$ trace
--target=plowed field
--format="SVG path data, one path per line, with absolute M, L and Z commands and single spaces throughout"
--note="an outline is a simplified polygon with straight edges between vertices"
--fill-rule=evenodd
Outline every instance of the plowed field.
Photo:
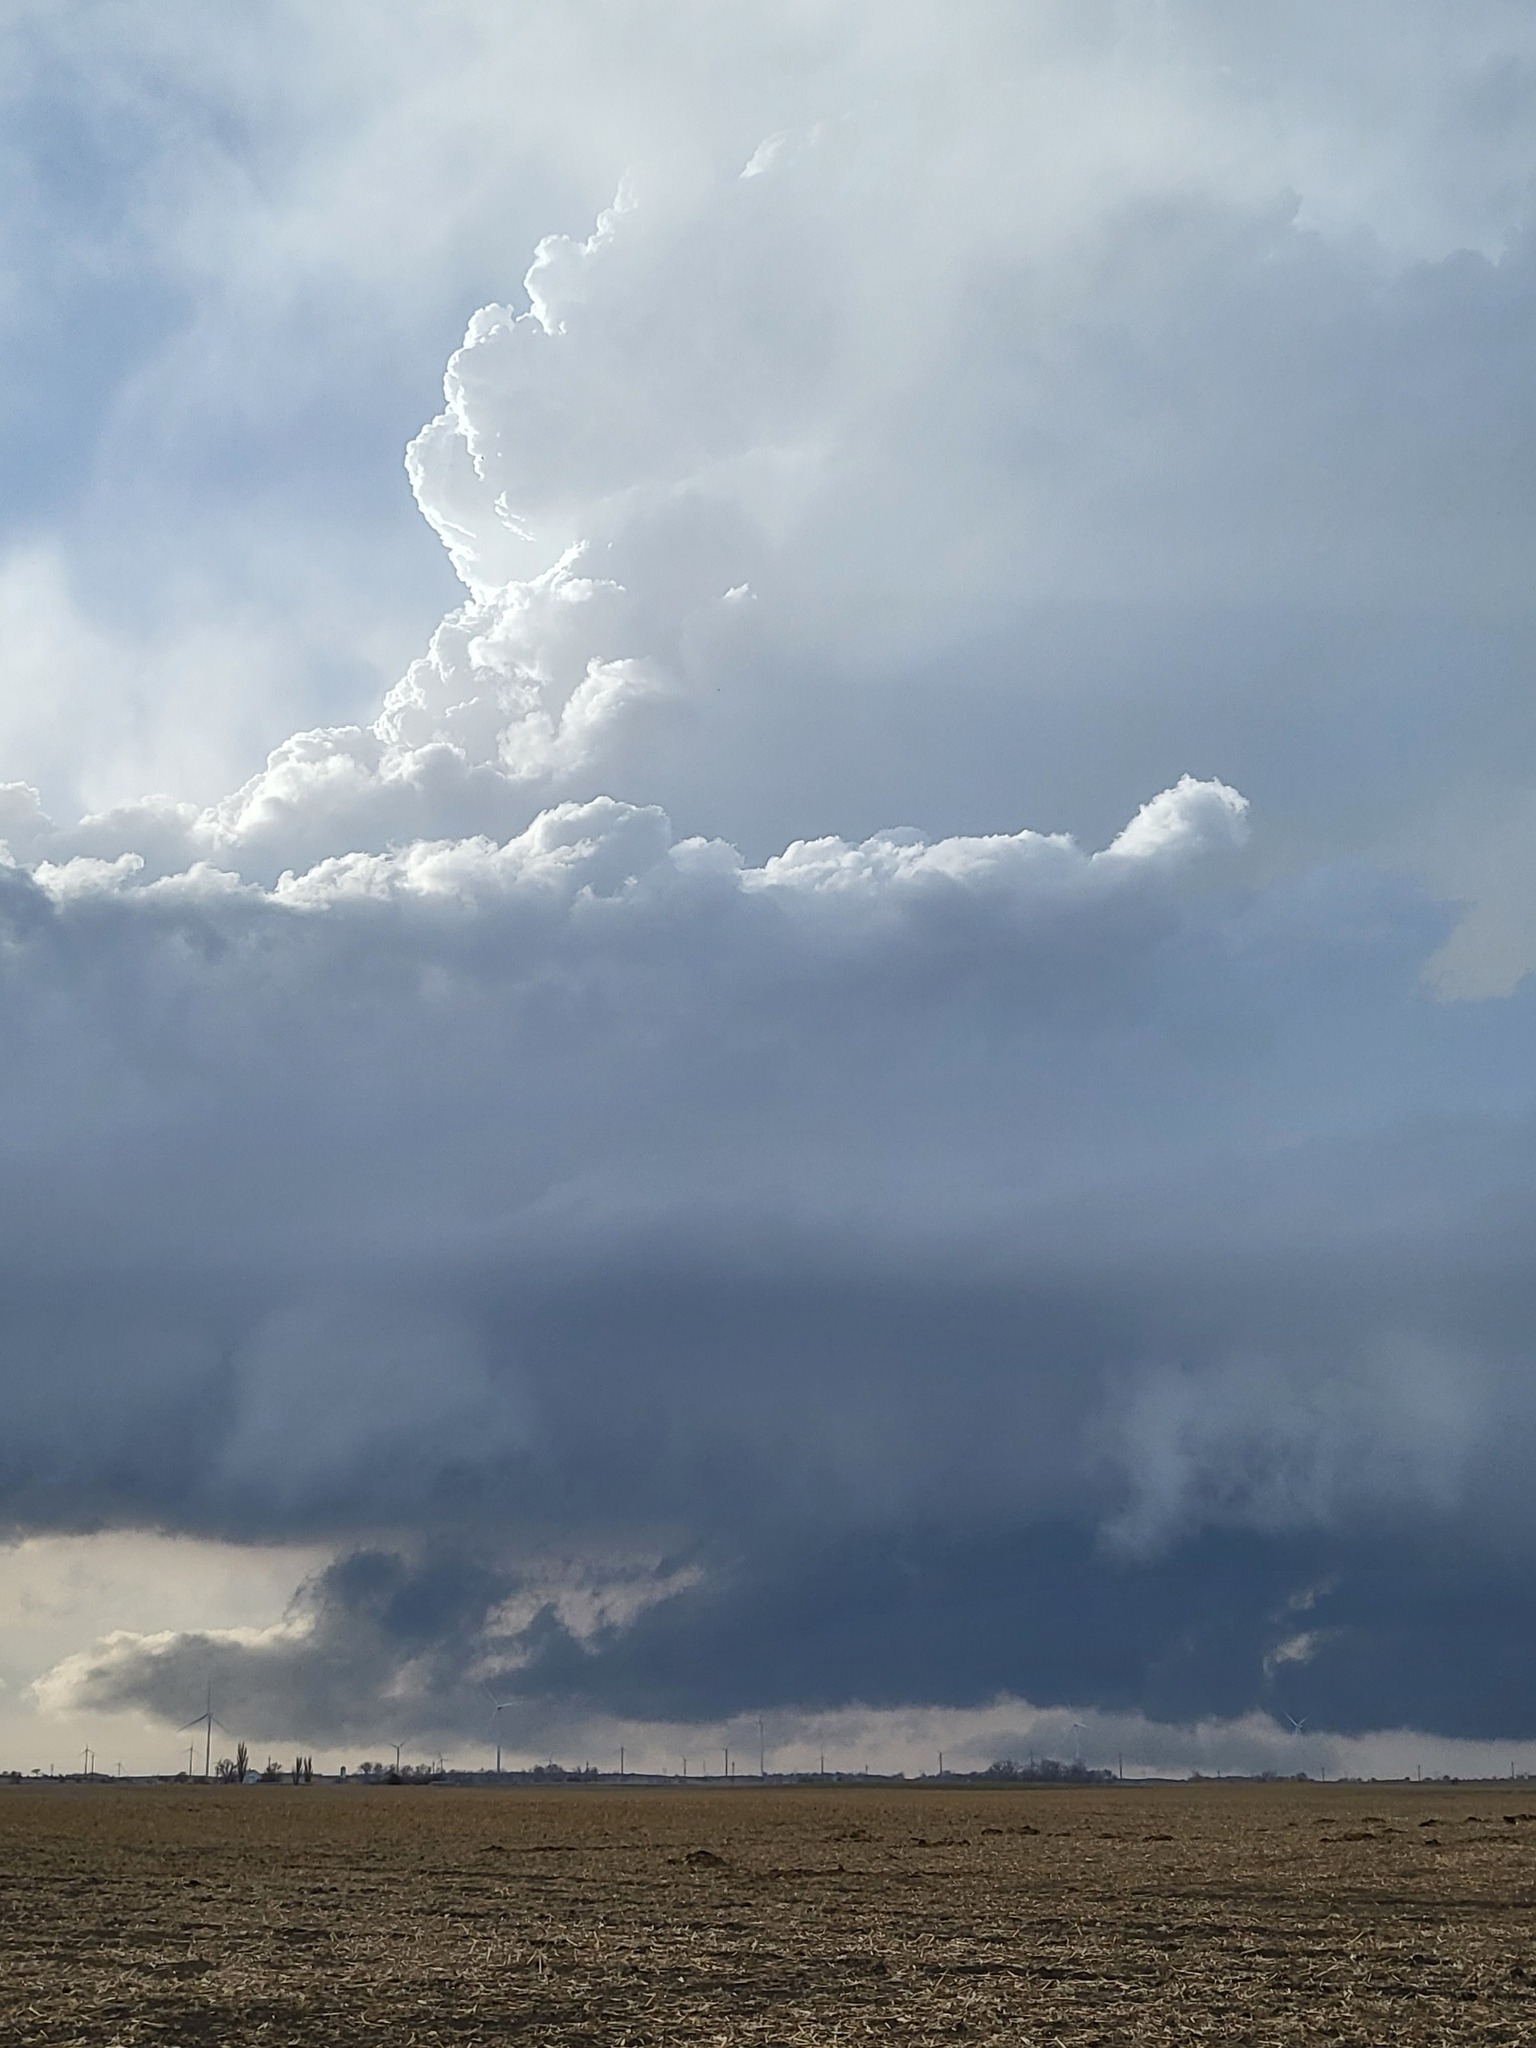
M 0 1791 L 0 2041 L 8 2048 L 61 2044 L 267 2044 L 604 2043 L 1040 2043 L 1536 2043 L 1536 1820 L 1523 1789 L 1203 1786 L 1086 1790 L 539 1790 L 30 1787 Z

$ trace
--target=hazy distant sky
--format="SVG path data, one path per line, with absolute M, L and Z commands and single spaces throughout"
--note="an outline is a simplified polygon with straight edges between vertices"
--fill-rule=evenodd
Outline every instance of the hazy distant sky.
M 666 1757 L 767 1718 L 779 1756 L 906 1763 L 1084 1742 L 1158 1766 L 1536 1757 L 1536 14 L 1511 0 L 944 0 L 249 0 L 12 0 L 0 29 L 0 1490 L 0 1764 L 63 1762 L 73 1744 L 160 1765 L 211 1679 L 242 1734 L 347 1756 L 401 1741 L 479 1754 L 495 1690 L 509 1753 Z

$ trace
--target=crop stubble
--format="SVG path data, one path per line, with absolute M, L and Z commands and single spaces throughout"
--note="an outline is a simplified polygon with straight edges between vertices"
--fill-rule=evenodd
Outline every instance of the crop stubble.
M 915 2043 L 1444 2043 L 1536 2041 L 1536 1815 L 1524 1816 L 1516 1789 L 1200 1785 L 1099 1790 L 560 1790 L 28 1787 L 0 1792 L 0 2039 L 10 2048 L 153 2044 L 432 2044 Z

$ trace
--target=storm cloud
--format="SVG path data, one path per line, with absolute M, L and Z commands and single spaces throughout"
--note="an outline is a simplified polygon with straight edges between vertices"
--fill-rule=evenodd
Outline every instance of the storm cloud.
M 1529 833 L 1536 300 L 1528 158 L 1536 41 L 1519 9 L 1391 12 L 1405 90 L 1387 111 L 1367 83 L 1390 19 L 1372 9 L 1283 37 L 1247 9 L 843 8 L 821 32 L 780 9 L 782 119 L 764 104 L 757 24 L 658 8 L 689 146 L 636 137 L 622 183 L 536 245 L 469 325 L 406 469 L 463 595 L 382 702 L 291 734 L 223 796 L 151 795 L 71 812 L 18 774 L 0 791 L 1 1513 L 16 1531 L 146 1529 L 330 1551 L 274 1629 L 118 1635 L 56 1667 L 47 1697 L 184 1719 L 210 1675 L 273 1740 L 349 1741 L 480 1728 L 491 1685 L 532 1747 L 563 1726 L 1032 1702 L 1170 1722 L 1293 1712 L 1343 1734 L 1402 1724 L 1464 1737 L 1536 1736 L 1524 1634 L 1533 1552 Z M 711 94 L 683 29 L 702 33 L 730 90 Z M 569 47 L 597 47 L 607 11 L 591 6 Z

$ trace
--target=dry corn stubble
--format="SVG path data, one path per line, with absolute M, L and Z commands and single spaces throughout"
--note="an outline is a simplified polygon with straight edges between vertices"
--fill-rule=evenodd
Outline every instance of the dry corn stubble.
M 951 2042 L 1044 2043 L 1447 2043 L 1536 2041 L 1536 1821 L 1496 1788 L 1202 1786 L 1075 1790 L 580 1789 L 27 1787 L 0 1792 L 0 2038 L 11 2048 L 151 2044 L 421 2044 L 521 2041 L 570 2044 Z

